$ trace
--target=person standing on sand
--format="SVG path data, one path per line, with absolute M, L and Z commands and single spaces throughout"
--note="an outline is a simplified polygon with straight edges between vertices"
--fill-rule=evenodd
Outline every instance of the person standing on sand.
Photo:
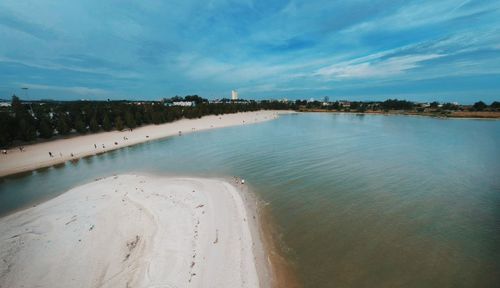
M 53 157 L 52 153 L 50 151 L 48 152 L 50 157 Z
M 95 149 L 97 149 L 97 145 L 95 143 L 94 145 Z

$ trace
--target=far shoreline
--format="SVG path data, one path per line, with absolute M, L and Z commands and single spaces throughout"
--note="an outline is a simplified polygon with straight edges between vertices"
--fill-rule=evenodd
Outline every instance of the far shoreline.
M 477 120 L 500 120 L 500 112 L 495 112 L 495 116 L 489 116 L 485 115 L 481 117 L 459 116 L 451 114 L 448 115 L 444 114 L 420 113 L 416 112 L 415 113 L 407 112 L 401 112 L 391 111 L 387 112 L 379 111 L 367 111 L 363 112 L 349 111 L 343 111 L 315 109 L 307 110 L 302 109 L 295 112 L 304 113 L 325 113 L 355 115 L 370 115 L 393 116 L 411 116 L 424 117 L 438 119 L 448 119 Z M 491 113 L 489 112 L 483 112 L 486 113 Z

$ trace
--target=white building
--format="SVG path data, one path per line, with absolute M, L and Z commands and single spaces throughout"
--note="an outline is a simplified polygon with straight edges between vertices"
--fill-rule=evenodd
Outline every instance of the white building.
M 238 100 L 238 92 L 236 90 L 232 90 L 231 95 L 231 100 Z
M 172 105 L 173 106 L 191 107 L 193 107 L 197 104 L 193 101 L 175 101 L 177 102 L 173 102 Z

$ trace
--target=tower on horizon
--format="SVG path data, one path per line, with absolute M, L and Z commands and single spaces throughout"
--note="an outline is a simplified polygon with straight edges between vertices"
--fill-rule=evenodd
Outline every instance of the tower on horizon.
M 236 90 L 232 90 L 231 95 L 231 100 L 238 100 L 238 92 Z

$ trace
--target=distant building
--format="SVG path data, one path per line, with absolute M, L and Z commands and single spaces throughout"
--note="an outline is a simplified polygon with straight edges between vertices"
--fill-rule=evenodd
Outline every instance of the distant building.
M 175 106 L 188 107 L 193 107 L 197 104 L 193 101 L 174 101 L 176 102 L 172 102 L 171 106 Z
M 339 105 L 342 107 L 346 108 L 350 108 L 351 104 L 351 102 L 349 101 L 338 101 Z
M 238 92 L 236 90 L 232 90 L 231 95 L 231 100 L 238 100 Z
M 11 105 L 11 103 L 7 102 L 0 102 L 0 107 L 10 107 Z

